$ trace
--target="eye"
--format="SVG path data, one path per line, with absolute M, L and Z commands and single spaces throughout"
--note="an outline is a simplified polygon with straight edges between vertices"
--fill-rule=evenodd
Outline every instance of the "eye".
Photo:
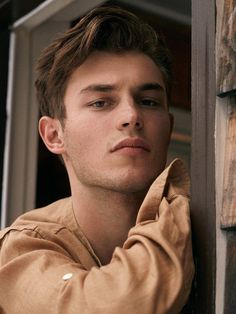
M 103 110 L 110 110 L 115 106 L 116 100 L 114 98 L 110 97 L 102 97 L 100 98 L 95 98 L 91 100 L 91 101 L 87 103 L 87 106 L 93 110 L 98 110 L 96 111 Z
M 97 108 L 101 108 L 105 106 L 106 105 L 105 101 L 97 101 L 93 103 L 92 106 Z
M 95 101 L 89 104 L 90 107 L 97 109 L 101 109 L 108 106 L 109 104 L 107 101 L 103 100 L 99 100 Z
M 160 102 L 156 101 L 158 100 L 148 99 L 142 99 L 140 102 L 140 104 L 141 106 L 154 108 L 159 107 L 161 106 Z

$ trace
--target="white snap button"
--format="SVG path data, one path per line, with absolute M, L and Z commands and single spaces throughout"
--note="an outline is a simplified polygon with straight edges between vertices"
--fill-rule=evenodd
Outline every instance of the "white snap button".
M 73 275 L 72 273 L 68 273 L 66 274 L 61 278 L 66 281 L 67 280 L 71 279 Z

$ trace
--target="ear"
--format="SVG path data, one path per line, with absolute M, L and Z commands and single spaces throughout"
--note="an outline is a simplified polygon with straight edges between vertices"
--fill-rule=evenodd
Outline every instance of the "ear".
M 46 146 L 49 150 L 50 151 L 55 154 L 60 154 L 64 153 L 64 146 L 63 133 L 63 129 L 61 124 L 59 120 L 47 116 L 43 116 L 39 121 L 39 132 L 42 139 Z

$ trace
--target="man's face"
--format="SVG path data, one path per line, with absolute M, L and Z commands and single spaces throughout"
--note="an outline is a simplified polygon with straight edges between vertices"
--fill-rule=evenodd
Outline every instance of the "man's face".
M 149 57 L 143 54 L 133 52 L 118 54 L 99 52 L 93 52 L 82 65 L 75 70 L 69 80 L 64 99 L 66 114 L 63 132 L 64 150 L 63 155 L 69 175 L 75 177 L 78 184 L 106 189 L 124 193 L 129 193 L 145 191 L 164 168 L 166 160 L 166 155 L 169 141 L 171 125 L 167 107 L 166 91 L 162 75 L 159 69 Z

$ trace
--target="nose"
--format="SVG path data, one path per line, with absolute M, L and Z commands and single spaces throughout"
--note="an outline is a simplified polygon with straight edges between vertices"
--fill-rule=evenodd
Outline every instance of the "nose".
M 122 104 L 120 104 L 119 109 L 119 114 L 117 122 L 117 127 L 119 130 L 130 129 L 134 129 L 139 130 L 143 128 L 143 119 L 142 114 L 139 107 L 131 100 L 127 101 L 126 101 Z

